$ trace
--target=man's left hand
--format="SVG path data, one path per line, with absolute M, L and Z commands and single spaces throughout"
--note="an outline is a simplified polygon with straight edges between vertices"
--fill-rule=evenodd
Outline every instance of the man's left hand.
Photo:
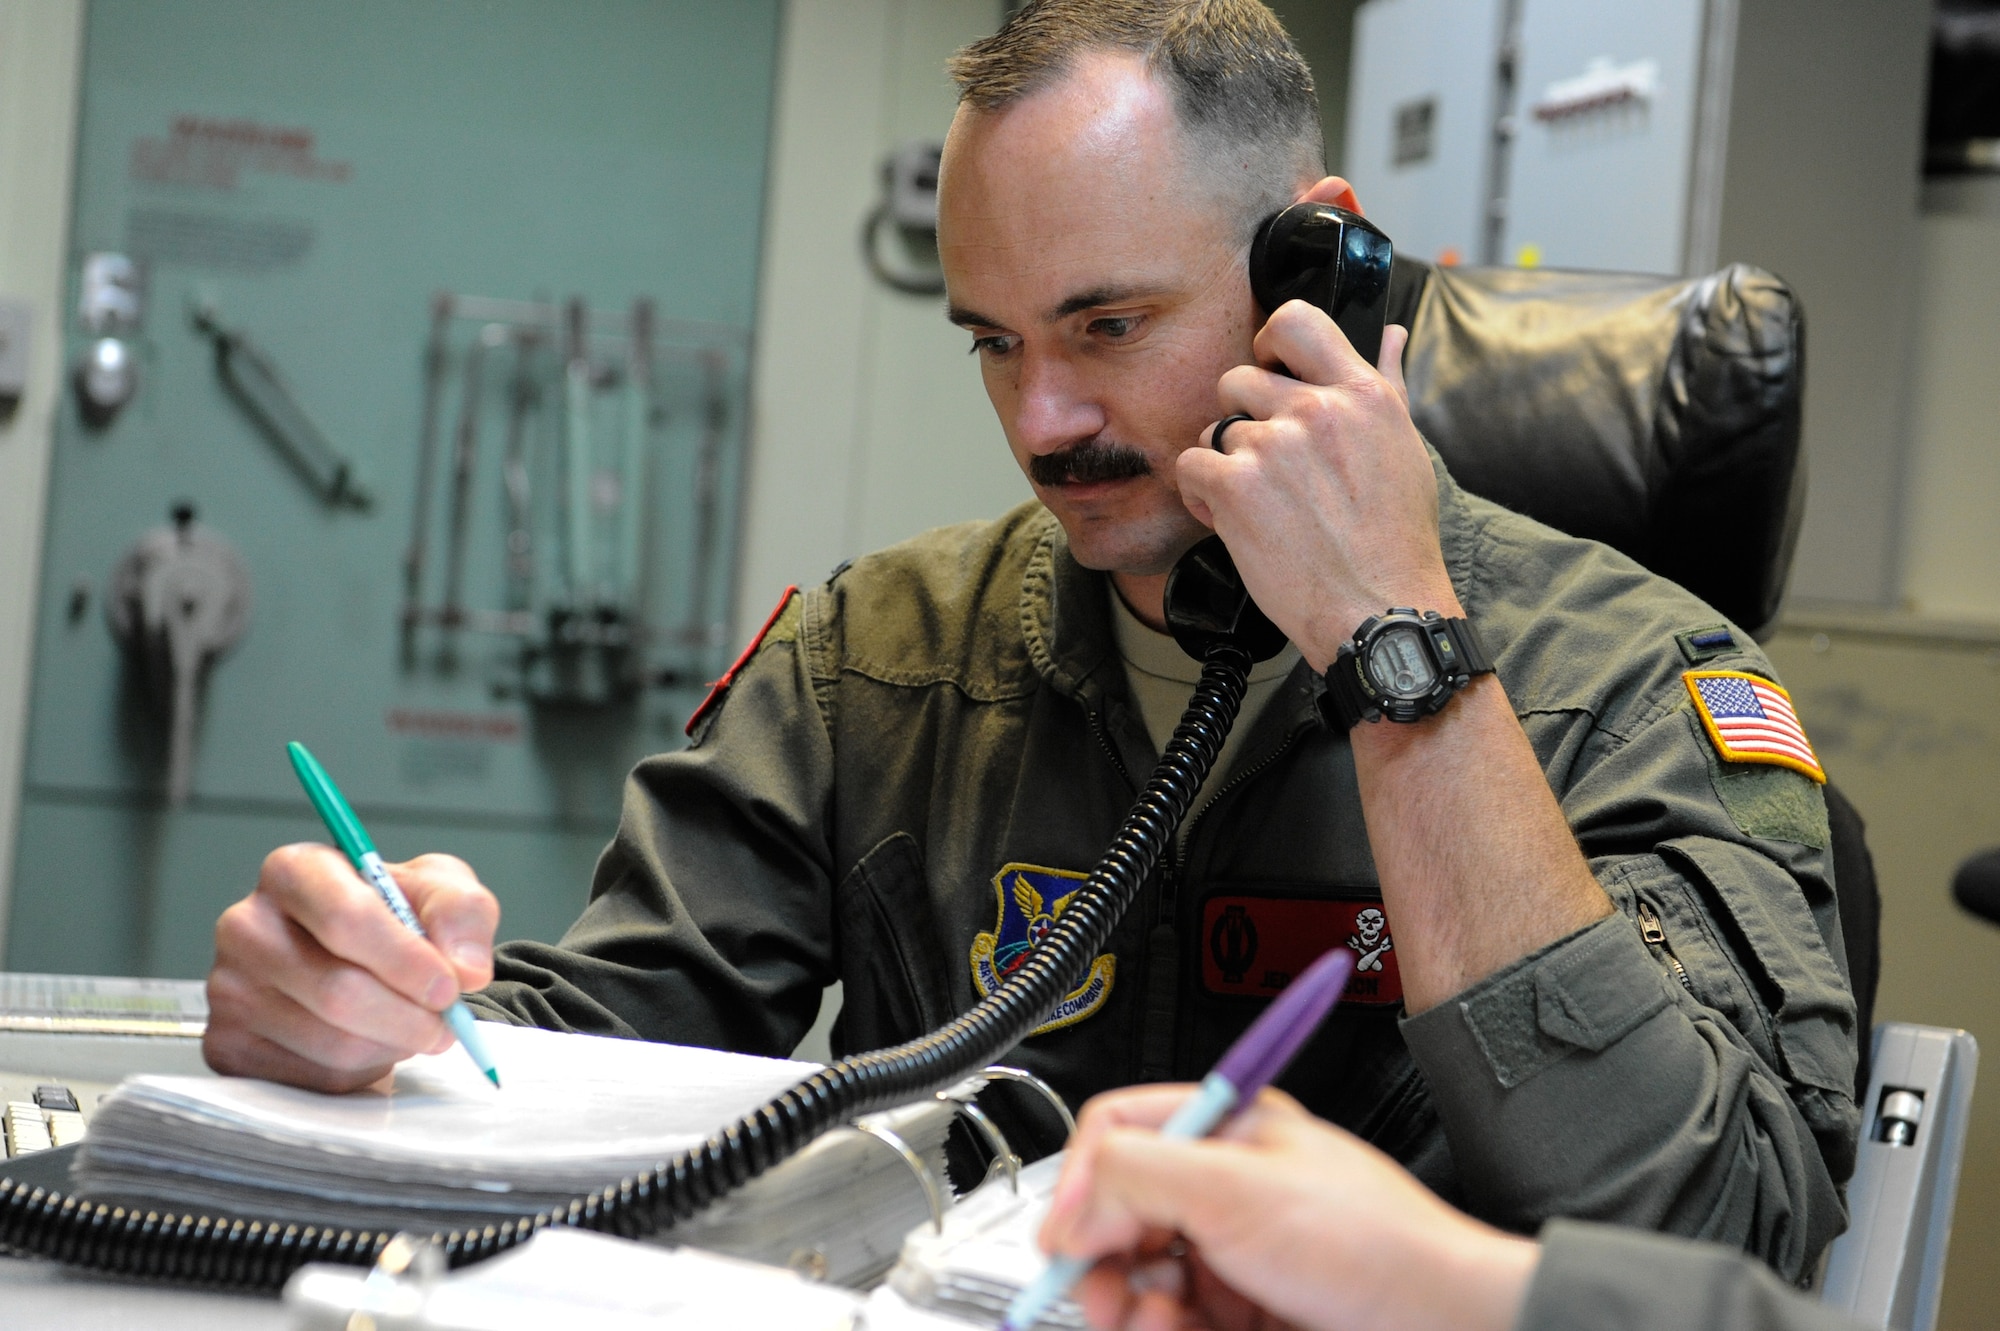
M 1224 412 L 1251 415 L 1228 428 L 1222 454 L 1210 448 L 1214 426 L 1203 432 L 1202 445 L 1179 454 L 1177 483 L 1191 512 L 1221 535 L 1254 600 L 1319 671 L 1364 619 L 1395 605 L 1462 615 L 1443 562 L 1438 535 L 1437 484 L 1429 455 L 1410 415 L 1400 362 L 1408 331 L 1396 325 L 1385 330 L 1379 368 L 1367 365 L 1324 311 L 1295 299 L 1273 314 L 1252 344 L 1260 364 L 1235 367 L 1217 385 Z M 1264 365 L 1290 368 L 1294 378 Z
M 1464 616 L 1441 556 L 1437 476 L 1409 410 L 1400 366 L 1407 330 L 1386 329 L 1378 369 L 1367 365 L 1323 310 L 1292 300 L 1273 315 L 1252 344 L 1260 364 L 1232 368 L 1218 381 L 1221 407 L 1253 418 L 1228 427 L 1222 452 L 1191 446 L 1177 458 L 1180 490 L 1192 513 L 1220 533 L 1253 599 L 1317 671 L 1324 671 L 1362 621 L 1393 606 Z M 1414 1015 L 1609 913 L 1612 904 L 1591 873 L 1496 675 L 1479 677 L 1442 713 L 1418 725 L 1363 725 L 1351 734 L 1361 798 L 1388 916 L 1394 919 L 1406 1009 Z

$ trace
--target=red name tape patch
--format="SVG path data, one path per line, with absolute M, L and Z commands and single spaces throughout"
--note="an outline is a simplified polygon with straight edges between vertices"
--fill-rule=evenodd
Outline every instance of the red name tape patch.
M 1217 896 L 1204 903 L 1201 928 L 1201 973 L 1204 987 L 1210 994 L 1265 998 L 1275 996 L 1300 972 L 1331 948 L 1345 946 L 1354 954 L 1355 969 L 1343 995 L 1343 1003 L 1382 1006 L 1401 1004 L 1403 993 L 1390 927 L 1379 901 L 1367 899 L 1310 899 L 1249 896 Z

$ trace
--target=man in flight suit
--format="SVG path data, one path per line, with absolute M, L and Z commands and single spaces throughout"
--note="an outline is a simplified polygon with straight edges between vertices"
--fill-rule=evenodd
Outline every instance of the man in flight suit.
M 1853 1165 L 1855 1014 L 1839 964 L 1825 810 L 1803 734 L 1789 766 L 1730 749 L 1676 639 L 1706 629 L 1700 675 L 1764 681 L 1769 663 L 1704 605 L 1603 547 L 1566 538 L 1460 491 L 1410 422 L 1395 328 L 1371 367 L 1319 310 L 1294 301 L 1265 319 L 1249 293 L 1245 257 L 1257 223 L 1295 199 L 1358 206 L 1323 161 L 1311 77 L 1269 12 L 1252 0 L 1045 0 L 953 61 L 962 96 L 942 160 L 939 239 L 952 319 L 966 329 L 1009 444 L 1040 502 L 865 557 L 780 607 L 691 725 L 692 746 L 639 765 L 583 915 L 560 943 L 490 946 L 498 908 L 464 863 L 429 855 L 397 869 L 432 938 L 404 933 L 335 853 L 307 845 L 273 852 L 254 891 L 220 921 L 207 1052 L 213 1066 L 335 1089 L 368 1084 L 400 1057 L 449 1042 L 436 1014 L 463 988 L 494 1019 L 782 1055 L 805 1033 L 827 983 L 845 983 L 837 1047 L 858 1051 L 918 1034 L 965 1009 L 1020 963 L 1098 858 L 1170 731 L 1193 671 L 1162 633 L 1163 580 L 1177 558 L 1212 528 L 1292 647 L 1254 675 L 1241 721 L 1181 836 L 1084 980 L 1015 1055 L 1074 1100 L 1131 1081 L 1197 1076 L 1305 959 L 1345 943 L 1367 960 L 1342 1008 L 1283 1084 L 1314 1111 L 1378 1144 L 1444 1196 L 1499 1225 L 1529 1231 L 1557 1213 L 1648 1226 L 1743 1246 L 1796 1277 L 1845 1222 L 1838 1186 Z M 1469 620 L 1495 664 L 1428 717 L 1348 728 L 1323 719 L 1324 673 L 1363 621 L 1397 605 Z M 1244 412 L 1217 451 L 1213 423 Z

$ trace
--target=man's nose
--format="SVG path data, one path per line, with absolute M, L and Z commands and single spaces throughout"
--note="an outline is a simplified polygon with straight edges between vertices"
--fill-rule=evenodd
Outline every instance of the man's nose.
M 1105 426 L 1105 414 L 1096 394 L 1090 390 L 1088 379 L 1060 357 L 1029 355 L 1023 357 L 1015 429 L 1021 443 L 1031 455 L 1048 455 L 1101 433 Z

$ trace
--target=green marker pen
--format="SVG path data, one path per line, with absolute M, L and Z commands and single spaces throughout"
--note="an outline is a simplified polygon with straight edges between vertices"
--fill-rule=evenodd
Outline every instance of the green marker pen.
M 304 789 L 332 836 L 360 875 L 375 888 L 400 922 L 421 938 L 428 935 L 383 862 L 364 828 L 327 772 L 303 745 L 295 741 L 288 743 L 288 754 Z M 497 1070 L 477 1030 L 477 1021 L 463 999 L 456 999 L 443 1015 L 458 1041 L 496 1088 L 501 1084 Z

